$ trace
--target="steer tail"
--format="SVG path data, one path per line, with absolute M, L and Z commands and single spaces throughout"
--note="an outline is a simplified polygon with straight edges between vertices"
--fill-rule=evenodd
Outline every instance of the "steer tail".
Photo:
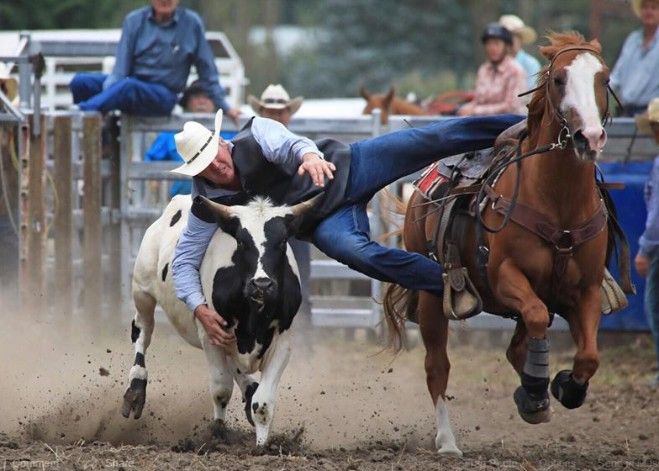
M 389 284 L 386 290 L 383 300 L 383 304 L 384 316 L 387 327 L 388 335 L 388 345 L 393 351 L 398 352 L 404 347 L 405 331 L 405 320 L 416 320 L 416 313 L 418 301 L 418 291 L 405 288 L 396 284 Z

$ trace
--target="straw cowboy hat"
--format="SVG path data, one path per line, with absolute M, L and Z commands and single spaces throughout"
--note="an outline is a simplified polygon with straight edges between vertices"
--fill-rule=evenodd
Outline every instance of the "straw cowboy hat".
M 0 61 L 0 83 L 3 83 L 7 91 L 6 95 L 10 102 L 14 102 L 17 97 L 17 82 L 15 78 L 11 77 L 9 73 L 11 69 L 4 63 Z
M 648 105 L 647 111 L 645 113 L 635 116 L 636 124 L 640 133 L 651 135 L 653 134 L 650 124 L 653 123 L 659 123 L 659 97 L 657 97 L 652 99 Z
M 641 17 L 641 6 L 644 0 L 632 0 L 631 6 L 633 11 L 637 17 Z M 656 2 L 658 0 L 651 0 L 649 1 L 654 1 Z
M 506 15 L 502 15 L 499 20 L 499 23 L 514 34 L 519 36 L 523 44 L 531 44 L 535 42 L 537 35 L 534 29 L 525 25 L 522 19 L 515 15 L 510 14 Z
M 216 113 L 214 125 L 214 132 L 212 132 L 200 123 L 192 121 L 186 122 L 182 131 L 174 135 L 177 152 L 181 155 L 185 163 L 175 169 L 171 170 L 171 172 L 189 176 L 195 176 L 207 168 L 209 164 L 213 161 L 217 154 L 219 146 L 219 132 L 221 128 L 223 113 L 221 109 Z
M 252 95 L 248 95 L 248 101 L 253 110 L 258 114 L 262 108 L 277 109 L 283 109 L 287 108 L 292 115 L 300 108 L 304 97 L 299 96 L 291 100 L 290 97 L 286 90 L 279 84 L 275 85 L 270 83 L 263 92 L 260 100 Z

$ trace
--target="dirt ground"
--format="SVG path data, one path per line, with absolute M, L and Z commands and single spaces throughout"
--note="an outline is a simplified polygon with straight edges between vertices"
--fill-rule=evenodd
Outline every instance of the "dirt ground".
M 265 449 L 254 448 L 255 437 L 245 418 L 237 387 L 228 410 L 228 431 L 217 435 L 209 420 L 212 410 L 203 355 L 180 340 L 165 322 L 158 323 L 146 360 L 149 376 L 145 414 L 138 420 L 121 418 L 120 407 L 133 355 L 128 333 L 129 316 L 125 316 L 120 329 L 107 319 L 94 329 L 63 323 L 53 317 L 23 318 L 2 308 L 3 327 L 0 333 L 0 469 L 42 469 L 46 470 L 119 469 L 160 470 L 194 469 L 243 470 L 484 470 L 497 469 L 520 470 L 659 470 L 659 391 L 649 387 L 653 357 L 648 335 L 602 335 L 602 362 L 583 407 L 569 412 L 554 400 L 552 423 L 532 426 L 519 419 L 511 395 L 519 383 L 503 352 L 511 332 L 468 332 L 456 324 L 451 339 L 450 417 L 464 459 L 441 457 L 433 451 L 434 419 L 423 370 L 424 347 L 417 345 L 396 356 L 367 341 L 362 332 L 348 342 L 341 331 L 313 330 L 299 324 L 291 361 L 281 382 L 272 443 Z M 552 332 L 551 374 L 570 366 L 573 348 L 565 333 Z

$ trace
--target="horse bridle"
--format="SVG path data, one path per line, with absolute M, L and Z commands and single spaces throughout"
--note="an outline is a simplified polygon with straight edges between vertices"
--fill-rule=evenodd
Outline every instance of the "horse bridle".
M 534 88 L 519 94 L 518 97 L 522 97 L 535 92 L 544 87 L 546 88 L 546 96 L 549 97 L 549 90 L 551 74 L 555 62 L 558 56 L 566 52 L 573 51 L 589 51 L 596 55 L 599 61 L 603 63 L 601 52 L 593 46 L 581 45 L 583 46 L 572 46 L 559 50 L 552 58 L 550 63 L 545 72 L 544 81 Z M 555 107 L 551 100 L 547 100 L 554 120 L 557 120 L 561 128 L 554 144 L 549 150 L 559 149 L 564 150 L 567 146 L 570 140 L 574 146 L 573 136 L 570 131 L 567 120 L 561 111 Z M 603 127 L 611 117 L 609 111 L 609 92 L 613 97 L 621 109 L 622 105 L 609 83 L 607 83 L 607 89 L 606 106 L 601 120 Z

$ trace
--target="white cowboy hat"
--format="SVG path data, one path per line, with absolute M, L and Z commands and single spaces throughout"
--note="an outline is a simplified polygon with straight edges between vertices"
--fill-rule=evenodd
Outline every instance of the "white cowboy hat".
M 16 99 L 17 95 L 17 82 L 15 78 L 11 77 L 9 73 L 11 69 L 4 63 L 0 61 L 0 82 L 4 83 L 4 85 L 7 91 L 6 95 L 10 102 L 12 102 Z
M 633 11 L 637 17 L 641 17 L 641 7 L 644 0 L 632 0 L 631 6 Z
M 259 115 L 261 108 L 278 109 L 283 109 L 287 108 L 292 115 L 299 109 L 303 101 L 303 97 L 299 96 L 291 100 L 289 95 L 282 85 L 278 84 L 277 85 L 269 84 L 261 95 L 261 100 L 257 99 L 254 95 L 248 95 L 248 101 L 253 110 Z
M 189 176 L 195 176 L 207 168 L 209 164 L 213 161 L 217 154 L 219 146 L 219 133 L 221 126 L 223 114 L 221 109 L 216 113 L 214 125 L 215 129 L 213 133 L 200 123 L 192 121 L 186 122 L 182 131 L 174 135 L 177 152 L 181 155 L 185 163 L 170 171 L 172 172 Z
M 515 15 L 510 14 L 506 15 L 502 15 L 498 22 L 512 33 L 519 36 L 523 44 L 533 44 L 537 38 L 537 35 L 534 29 L 525 25 L 522 19 Z
M 645 113 L 635 116 L 636 124 L 640 133 L 649 135 L 653 134 L 650 124 L 652 122 L 659 123 L 659 96 L 651 100 L 648 105 L 647 111 Z

